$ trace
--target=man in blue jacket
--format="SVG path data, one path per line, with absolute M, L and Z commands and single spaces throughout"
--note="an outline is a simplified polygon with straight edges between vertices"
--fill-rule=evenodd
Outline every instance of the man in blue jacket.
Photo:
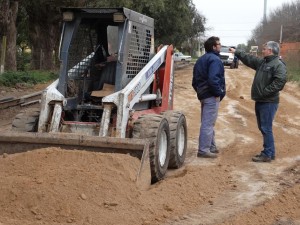
M 246 53 L 242 51 L 230 48 L 230 52 L 234 53 L 245 65 L 255 70 L 256 70 L 251 90 L 251 97 L 255 102 L 255 111 L 258 127 L 263 136 L 263 149 L 259 154 L 251 159 L 255 162 L 269 162 L 275 159 L 275 147 L 272 126 L 275 115 L 278 108 L 279 100 L 279 93 L 283 88 L 287 80 L 287 73 L 285 64 L 280 60 L 279 55 L 280 46 L 277 42 L 269 41 L 263 45 L 262 53 L 264 58 L 260 58 Z
M 192 85 L 197 94 L 197 96 L 201 103 L 201 124 L 199 137 L 199 141 L 198 152 L 197 157 L 210 158 L 217 158 L 217 153 L 219 152 L 216 146 L 215 139 L 215 133 L 214 128 L 218 113 L 219 105 L 220 101 L 222 100 L 226 93 L 224 72 L 224 67 L 220 59 L 219 55 L 221 47 L 220 38 L 212 36 L 206 40 L 204 45 L 206 53 L 198 59 L 194 67 Z

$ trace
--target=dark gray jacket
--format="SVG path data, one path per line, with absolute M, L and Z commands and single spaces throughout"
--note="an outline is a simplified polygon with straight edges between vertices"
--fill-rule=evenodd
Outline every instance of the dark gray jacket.
M 287 73 L 285 64 L 280 60 L 278 56 L 274 55 L 263 58 L 259 58 L 255 56 L 251 55 L 239 50 L 236 50 L 235 55 L 247 66 L 257 71 L 256 72 L 252 85 L 251 92 L 251 97 L 254 101 L 261 102 L 270 102 L 279 103 L 279 93 L 283 88 L 287 80 Z

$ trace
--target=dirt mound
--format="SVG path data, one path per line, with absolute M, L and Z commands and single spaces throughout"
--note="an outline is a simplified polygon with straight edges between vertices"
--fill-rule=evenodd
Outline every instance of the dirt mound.
M 117 208 L 127 202 L 133 202 L 139 193 L 136 192 L 135 181 L 136 172 L 139 165 L 139 160 L 128 155 L 95 153 L 80 151 L 65 151 L 54 148 L 46 149 L 6 156 L 0 159 L 0 182 L 1 190 L 0 199 L 1 217 L 0 221 L 6 224 L 3 218 L 14 218 L 18 224 L 33 224 L 39 221 L 49 224 L 55 223 L 92 222 L 92 218 L 97 221 L 102 221 L 107 217 L 103 216 L 106 210 L 112 212 Z
M 172 214 L 178 215 L 178 221 L 183 213 L 194 208 L 202 202 L 212 204 L 215 196 L 222 192 L 231 185 L 219 170 L 229 171 L 221 165 L 217 168 L 211 167 L 201 171 L 198 167 L 189 167 L 176 172 L 176 174 L 153 186 L 148 190 L 140 190 L 136 187 L 135 178 L 140 163 L 138 159 L 128 155 L 95 153 L 80 151 L 70 151 L 53 148 L 49 148 L 12 155 L 4 155 L 0 160 L 1 191 L 0 198 L 0 221 L 4 224 L 70 224 L 159 224 Z M 224 184 L 215 187 L 205 188 L 216 179 Z
M 299 149 L 300 119 L 299 115 L 300 103 L 300 87 L 289 82 L 281 93 L 281 100 L 274 124 L 274 130 L 277 152 L 275 160 L 268 164 L 253 163 L 250 158 L 262 149 L 262 138 L 257 128 L 254 110 L 254 104 L 250 97 L 250 90 L 254 71 L 241 65 L 238 69 L 232 70 L 226 68 L 227 95 L 221 103 L 220 111 L 216 127 L 216 139 L 220 152 L 216 160 L 196 158 L 197 146 L 200 122 L 200 105 L 191 86 L 192 66 L 175 71 L 175 83 L 174 108 L 185 113 L 188 125 L 188 149 L 185 165 L 180 170 L 168 170 L 167 176 L 163 181 L 151 186 L 149 190 L 139 190 L 135 184 L 135 176 L 140 163 L 139 160 L 128 155 L 116 154 L 107 154 L 79 151 L 70 151 L 54 148 L 42 149 L 30 152 L 0 156 L 0 225 L 56 225 L 61 224 L 96 225 L 162 225 L 228 224 L 235 225 L 300 225 L 300 160 Z M 6 109 L 1 111 L 0 132 L 10 129 L 10 122 L 17 110 Z

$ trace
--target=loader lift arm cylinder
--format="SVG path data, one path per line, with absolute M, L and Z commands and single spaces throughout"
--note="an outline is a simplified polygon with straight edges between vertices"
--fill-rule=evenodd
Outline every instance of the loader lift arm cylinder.
M 141 97 L 146 90 L 151 84 L 153 82 L 155 73 L 164 62 L 165 62 L 168 49 L 173 48 L 173 45 L 168 46 L 166 45 L 157 53 L 139 73 L 133 78 L 123 90 L 121 90 L 119 94 L 113 99 L 109 97 L 105 97 L 102 101 L 104 104 L 109 103 L 113 103 L 117 104 L 118 108 L 117 113 L 117 124 L 116 137 L 125 138 L 126 134 L 126 128 L 128 121 L 130 111 L 136 103 L 140 101 Z

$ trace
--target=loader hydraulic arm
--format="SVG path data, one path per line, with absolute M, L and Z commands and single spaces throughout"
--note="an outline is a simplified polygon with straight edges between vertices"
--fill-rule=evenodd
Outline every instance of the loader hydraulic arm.
M 142 98 L 149 100 L 153 100 L 157 99 L 156 94 L 150 94 L 144 97 L 143 94 L 149 86 L 150 86 L 154 79 L 154 74 L 165 61 L 166 57 L 167 51 L 173 51 L 173 45 L 167 46 L 167 45 L 161 48 L 161 49 L 149 62 L 128 84 L 125 88 L 118 92 L 112 95 L 105 97 L 102 101 L 105 108 L 107 105 L 107 109 L 113 102 L 117 107 L 117 126 L 116 137 L 124 138 L 126 134 L 126 127 L 128 122 L 129 114 L 135 104 L 142 100 Z M 104 130 L 105 131 L 100 132 L 100 136 L 105 136 L 108 132 Z M 103 117 L 107 116 L 108 118 L 109 114 L 103 114 L 102 121 L 108 121 Z M 109 126 L 100 126 L 104 128 Z

